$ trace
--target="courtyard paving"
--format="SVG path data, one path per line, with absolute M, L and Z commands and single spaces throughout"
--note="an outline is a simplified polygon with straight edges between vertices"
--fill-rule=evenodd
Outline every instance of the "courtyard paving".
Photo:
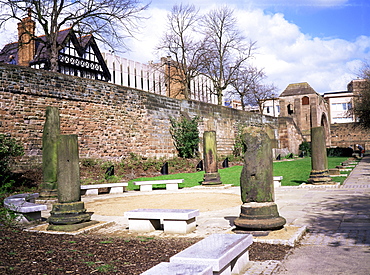
M 303 228 L 308 231 L 300 241 L 291 254 L 282 262 L 276 261 L 256 262 L 242 275 L 273 274 L 326 274 L 370 274 L 370 156 L 365 156 L 351 173 L 342 186 L 317 186 L 279 187 L 275 189 L 275 200 L 279 208 L 279 212 L 287 221 L 287 227 Z M 239 187 L 228 187 L 208 188 L 204 187 L 186 188 L 175 191 L 158 190 L 147 192 L 130 191 L 122 194 L 104 195 L 83 198 L 88 211 L 94 211 L 93 219 L 101 221 L 114 221 L 114 225 L 104 228 L 105 233 L 119 234 L 123 232 L 128 232 L 128 222 L 122 213 L 137 208 L 188 208 L 200 210 L 200 215 L 197 219 L 197 229 L 192 233 L 178 236 L 187 237 L 203 237 L 216 233 L 232 233 L 234 219 L 239 216 L 241 203 Z M 279 243 L 281 236 L 272 234 L 270 238 L 272 242 Z M 156 231 L 150 234 L 165 237 L 163 232 Z M 42 216 L 47 216 L 49 212 L 45 211 Z

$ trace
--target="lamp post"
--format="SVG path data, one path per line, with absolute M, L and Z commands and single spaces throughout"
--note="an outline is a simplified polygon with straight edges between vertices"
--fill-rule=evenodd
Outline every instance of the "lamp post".
M 168 96 L 169 98 L 171 94 L 170 87 L 170 79 L 171 65 L 171 61 L 172 59 L 170 55 L 168 55 L 167 58 L 168 74 Z

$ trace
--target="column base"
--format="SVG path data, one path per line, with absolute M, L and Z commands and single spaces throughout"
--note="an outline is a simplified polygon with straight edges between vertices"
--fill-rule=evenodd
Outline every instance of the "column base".
M 335 184 L 335 182 L 333 182 L 329 174 L 329 170 L 312 170 L 309 177 L 310 178 L 306 181 L 310 184 L 318 185 L 323 184 Z
M 53 204 L 52 211 L 50 212 L 51 216 L 46 220 L 52 225 L 69 225 L 81 223 L 85 222 L 90 221 L 93 212 L 86 212 L 83 202 L 79 201 L 80 202 L 62 203 L 57 203 Z
M 213 173 L 205 173 L 204 175 L 204 179 L 202 183 L 202 185 L 218 185 L 222 184 L 222 183 L 220 179 L 220 174 L 217 172 Z
M 241 213 L 239 217 L 233 222 L 237 227 L 244 230 L 276 230 L 280 229 L 284 226 L 286 222 L 285 218 L 281 217 L 278 212 L 277 205 L 273 202 L 265 202 L 261 203 L 255 202 L 248 203 L 244 203 L 241 207 Z

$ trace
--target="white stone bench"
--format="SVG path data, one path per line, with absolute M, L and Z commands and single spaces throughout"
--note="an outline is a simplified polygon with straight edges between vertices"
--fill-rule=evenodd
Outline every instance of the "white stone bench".
M 283 178 L 283 176 L 275 176 L 273 177 L 274 187 L 279 187 L 281 186 L 281 182 Z
M 186 249 L 170 258 L 170 263 L 185 264 L 208 265 L 212 266 L 213 271 L 213 275 L 224 275 L 239 274 L 248 267 L 249 259 L 248 247 L 253 243 L 253 236 L 250 234 L 213 234 Z
M 152 191 L 152 185 L 155 184 L 166 184 L 166 190 L 178 190 L 178 185 L 179 183 L 183 183 L 184 179 L 175 179 L 171 180 L 162 180 L 144 181 L 137 181 L 133 182 L 135 186 L 136 185 L 139 185 L 140 187 L 140 191 Z
M 195 230 L 196 226 L 196 216 L 199 216 L 199 210 L 195 209 L 137 209 L 125 212 L 124 216 L 128 218 L 129 226 L 129 231 L 136 232 L 149 232 L 161 229 L 161 220 L 163 223 L 163 229 L 165 233 L 187 234 Z
M 47 210 L 47 206 L 45 205 L 35 203 L 35 199 L 40 195 L 37 192 L 32 194 L 18 194 L 8 197 L 4 201 L 4 207 L 17 213 L 18 217 L 16 218 L 18 223 L 27 223 L 35 221 L 41 220 L 41 211 Z
M 140 274 L 143 275 L 171 275 L 175 274 L 192 275 L 213 275 L 212 268 L 213 267 L 205 265 L 185 264 L 171 263 L 165 262 L 163 262 Z
M 126 182 L 122 182 L 120 183 L 111 183 L 101 184 L 85 185 L 81 185 L 81 195 L 98 195 L 99 193 L 99 189 L 108 189 L 109 194 L 122 193 L 124 192 L 124 188 L 128 186 L 128 183 Z

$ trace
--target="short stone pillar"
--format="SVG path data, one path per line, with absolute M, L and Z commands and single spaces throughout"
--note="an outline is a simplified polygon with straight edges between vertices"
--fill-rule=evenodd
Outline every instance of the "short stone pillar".
M 247 147 L 244 159 L 244 165 L 242 171 L 240 181 L 242 203 L 240 216 L 233 222 L 237 227 L 244 230 L 274 230 L 282 228 L 287 221 L 279 215 L 277 206 L 274 202 L 273 169 L 273 159 L 270 139 L 264 130 L 258 127 L 251 126 L 244 129 L 243 136 L 243 141 Z
M 49 225 L 47 230 L 62 231 L 75 231 L 90 224 L 85 222 L 90 221 L 92 213 L 87 213 L 84 204 L 81 200 L 80 191 L 79 157 L 78 148 L 78 140 L 77 135 L 60 135 L 58 139 L 58 203 L 53 204 L 51 215 L 48 219 Z
M 53 197 L 57 196 L 57 144 L 58 138 L 60 134 L 60 122 L 59 111 L 57 107 L 48 106 L 46 109 L 46 118 L 43 130 L 42 143 L 42 159 L 43 179 L 43 183 L 41 184 L 41 188 L 40 197 Z
M 204 159 L 204 172 L 205 170 L 204 179 L 202 185 L 212 185 L 221 184 L 220 175 L 218 172 L 217 159 L 216 131 L 205 131 L 203 135 Z
M 328 168 L 327 155 L 325 140 L 324 126 L 317 127 L 311 128 L 311 164 L 312 168 L 308 182 L 310 184 L 320 185 L 321 184 L 335 184 L 330 177 Z

